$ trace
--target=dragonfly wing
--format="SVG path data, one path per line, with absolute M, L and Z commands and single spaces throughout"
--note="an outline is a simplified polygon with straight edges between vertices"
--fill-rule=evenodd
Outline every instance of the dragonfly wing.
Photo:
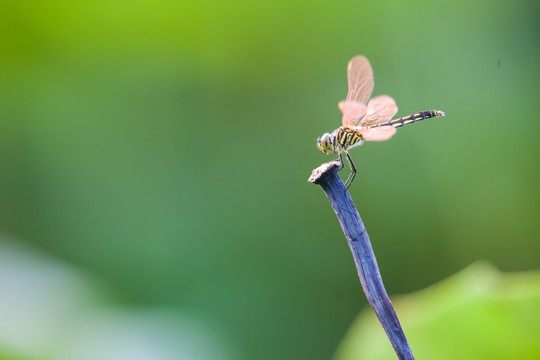
M 362 107 L 360 106 L 367 104 L 373 90 L 374 85 L 372 68 L 366 57 L 362 56 L 355 56 L 349 61 L 347 70 L 348 84 L 348 92 L 346 100 L 342 102 L 346 105 L 340 105 L 340 109 L 343 113 L 342 124 L 346 126 L 352 126 L 359 122 L 357 121 L 366 113 L 358 110 Z
M 367 110 L 367 106 L 365 104 L 354 101 L 345 100 L 340 102 L 339 102 L 338 106 L 343 115 L 342 120 L 342 124 L 345 126 L 355 126 L 359 119 L 366 115 Z
M 387 122 L 398 112 L 398 108 L 393 98 L 387 95 L 381 95 L 375 97 L 370 100 L 367 106 L 367 113 L 365 117 L 359 122 L 358 126 L 365 126 L 374 125 L 382 123 Z
M 362 56 L 354 56 L 348 64 L 348 91 L 347 100 L 355 101 L 366 104 L 371 96 L 374 85 L 373 74 L 371 66 L 366 57 Z
M 382 126 L 380 127 L 376 127 L 363 130 L 361 132 L 363 139 L 367 141 L 384 141 L 388 140 L 396 133 L 396 129 L 392 126 Z

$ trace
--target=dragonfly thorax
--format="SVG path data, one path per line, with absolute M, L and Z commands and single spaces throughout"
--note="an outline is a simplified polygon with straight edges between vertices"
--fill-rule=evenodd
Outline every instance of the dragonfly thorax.
M 363 137 L 358 128 L 345 127 L 343 126 L 339 128 L 334 132 L 334 149 L 339 149 L 347 150 L 360 145 L 363 143 Z

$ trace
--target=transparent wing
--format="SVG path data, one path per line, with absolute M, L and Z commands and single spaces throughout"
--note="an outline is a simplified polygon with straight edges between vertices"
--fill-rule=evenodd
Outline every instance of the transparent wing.
M 374 85 L 373 74 L 371 66 L 366 57 L 362 56 L 354 56 L 348 64 L 348 94 L 346 100 L 349 101 L 354 101 L 366 104 L 371 96 Z
M 338 106 L 343 115 L 342 118 L 342 124 L 345 126 L 355 126 L 359 119 L 366 115 L 367 111 L 367 107 L 365 104 L 354 101 L 349 101 L 345 100 L 340 102 L 339 102 Z
M 398 108 L 393 98 L 387 95 L 381 95 L 371 99 L 367 106 L 367 113 L 365 117 L 359 122 L 358 126 L 365 126 L 374 125 L 382 123 L 387 122 L 398 112 Z
M 388 140 L 396 133 L 396 129 L 392 126 L 382 126 L 380 127 L 376 127 L 363 130 L 361 132 L 363 139 L 367 141 L 384 141 Z
M 346 126 L 354 126 L 362 116 L 366 115 L 366 110 L 365 106 L 370 98 L 374 85 L 372 68 L 366 57 L 362 56 L 355 56 L 349 61 L 347 70 L 348 82 L 348 93 L 345 101 L 340 102 L 339 107 L 343 115 L 342 124 Z

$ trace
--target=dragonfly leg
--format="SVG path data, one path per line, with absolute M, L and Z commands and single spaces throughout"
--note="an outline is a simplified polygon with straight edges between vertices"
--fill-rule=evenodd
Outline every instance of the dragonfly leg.
M 339 160 L 340 164 L 340 165 L 337 170 L 337 171 L 341 171 L 339 170 L 343 169 L 344 165 L 343 161 L 342 154 L 343 153 L 339 152 L 339 158 L 335 160 Z
M 351 166 L 351 173 L 347 179 L 345 183 L 346 187 L 346 189 L 348 189 L 352 183 L 356 175 L 356 168 L 350 156 L 347 151 L 346 156 L 347 154 L 347 158 Z

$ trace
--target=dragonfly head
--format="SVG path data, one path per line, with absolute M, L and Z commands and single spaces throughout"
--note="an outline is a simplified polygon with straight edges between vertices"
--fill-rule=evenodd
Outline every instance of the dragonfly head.
M 323 136 L 317 139 L 317 147 L 318 147 L 320 151 L 324 152 L 325 154 L 329 154 L 333 152 L 334 151 L 334 147 L 333 143 L 334 137 L 333 135 L 329 133 L 325 133 Z

